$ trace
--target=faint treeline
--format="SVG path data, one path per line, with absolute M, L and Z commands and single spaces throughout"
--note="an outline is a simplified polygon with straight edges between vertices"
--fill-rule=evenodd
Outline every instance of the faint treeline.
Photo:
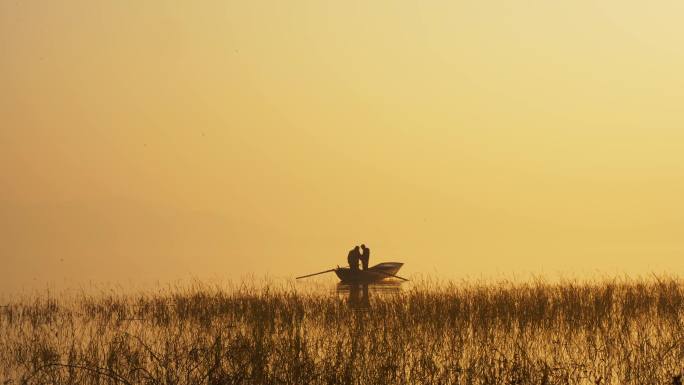
M 604 280 L 593 282 L 568 281 L 550 284 L 541 280 L 524 283 L 500 282 L 421 283 L 408 286 L 398 293 L 372 296 L 370 309 L 353 309 L 345 298 L 327 290 L 301 290 L 298 286 L 246 283 L 227 288 L 198 284 L 135 295 L 106 291 L 63 299 L 46 294 L 13 301 L 0 308 L 0 380 L 26 384 L 435 384 L 669 384 L 681 372 L 684 355 L 684 326 L 681 319 L 684 308 L 684 282 L 676 278 L 656 278 L 649 280 Z

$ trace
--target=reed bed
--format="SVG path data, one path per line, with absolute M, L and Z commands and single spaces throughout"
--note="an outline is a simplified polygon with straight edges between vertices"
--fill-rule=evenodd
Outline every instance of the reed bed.
M 590 282 L 496 282 L 422 283 L 406 285 L 399 291 L 381 294 L 372 291 L 368 302 L 362 307 L 332 290 L 305 290 L 294 284 L 241 284 L 228 288 L 199 284 L 136 294 L 109 292 L 56 297 L 49 293 L 16 299 L 0 307 L 0 380 L 5 384 L 463 384 L 678 384 L 684 360 L 684 282 L 677 278 L 656 278 L 648 280 L 605 280 Z

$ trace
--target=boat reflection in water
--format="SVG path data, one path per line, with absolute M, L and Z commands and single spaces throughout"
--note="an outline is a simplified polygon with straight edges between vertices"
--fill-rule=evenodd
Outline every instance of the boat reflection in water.
M 342 295 L 347 297 L 347 302 L 350 308 L 357 310 L 367 310 L 371 309 L 370 299 L 371 295 L 388 295 L 400 293 L 402 282 L 396 281 L 380 281 L 382 282 L 370 283 L 337 283 L 337 291 L 338 295 Z

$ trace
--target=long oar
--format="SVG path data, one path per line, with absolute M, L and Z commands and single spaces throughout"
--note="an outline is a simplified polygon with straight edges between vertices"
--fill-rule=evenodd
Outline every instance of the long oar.
M 409 281 L 408 279 L 401 277 L 397 275 L 391 274 L 381 270 L 371 270 L 374 272 L 378 272 L 385 275 L 393 277 L 398 278 L 404 281 Z
M 296 277 L 296 279 L 299 279 L 313 276 L 326 273 L 335 271 L 335 269 L 331 269 L 324 271 L 315 273 L 302 276 Z

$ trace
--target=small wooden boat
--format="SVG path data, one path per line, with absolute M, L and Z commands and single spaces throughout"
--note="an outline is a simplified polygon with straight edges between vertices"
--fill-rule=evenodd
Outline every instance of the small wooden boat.
M 395 262 L 384 262 L 386 263 L 381 263 L 364 270 L 359 270 L 353 271 L 348 267 L 339 267 L 319 272 L 296 277 L 296 279 L 301 279 L 331 272 L 335 272 L 340 279 L 342 283 L 367 283 L 378 282 L 388 278 L 396 278 L 403 281 L 408 281 L 408 279 L 395 275 L 403 265 L 403 263 Z
M 367 283 L 381 281 L 388 278 L 394 278 L 404 263 L 394 262 L 384 262 L 368 268 L 367 270 L 361 270 L 353 271 L 348 267 L 339 267 L 333 270 L 343 283 Z

